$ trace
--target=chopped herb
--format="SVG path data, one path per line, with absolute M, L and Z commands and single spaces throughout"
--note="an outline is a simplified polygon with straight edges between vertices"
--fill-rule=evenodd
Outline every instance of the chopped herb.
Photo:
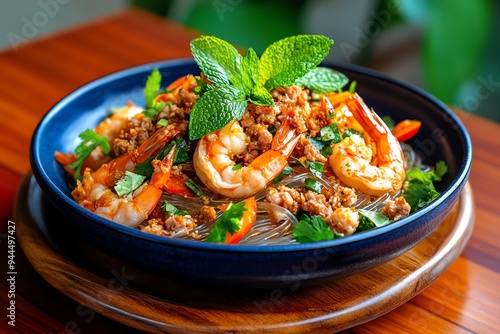
M 144 88 L 145 99 L 146 103 L 146 107 L 149 108 L 153 105 L 153 102 L 159 91 L 162 77 L 160 72 L 156 69 L 154 69 L 148 77 Z
M 151 176 L 154 170 L 153 166 L 151 165 L 152 159 L 163 160 L 170 151 L 175 143 L 176 147 L 176 150 L 173 161 L 173 164 L 178 164 L 186 162 L 190 160 L 190 158 L 187 149 L 187 144 L 183 138 L 176 138 L 175 140 L 169 143 L 163 147 L 157 155 L 148 159 L 144 162 L 135 166 L 135 173 L 145 176 L 147 178 Z
M 330 144 L 329 145 L 340 142 L 342 138 L 339 132 L 337 123 L 332 123 L 328 126 L 326 126 L 320 129 L 320 137 L 316 139 L 324 142 L 328 142 Z
M 334 239 L 334 234 L 328 224 L 324 219 L 319 216 L 310 216 L 304 213 L 297 224 L 292 228 L 292 233 L 297 242 L 304 243 L 322 241 Z
M 316 192 L 321 194 L 323 186 L 320 182 L 311 178 L 307 178 L 304 180 L 305 188 Z
M 326 157 L 332 155 L 333 151 L 332 147 L 330 146 L 325 146 L 320 152 L 322 155 Z
M 164 201 L 161 207 L 162 211 L 169 213 L 175 216 L 182 216 L 189 215 L 189 213 L 185 210 L 183 210 L 179 209 L 172 204 L 166 201 Z
M 199 197 L 203 197 L 206 196 L 203 192 L 193 180 L 189 178 L 185 181 L 184 182 L 187 187 L 197 196 Z
M 355 93 L 356 88 L 357 84 L 357 82 L 356 81 L 352 81 L 349 88 L 349 91 L 351 94 Z
M 161 119 L 157 122 L 158 125 L 163 126 L 167 126 L 169 123 L 167 119 L 163 118 Z
M 322 176 L 324 169 L 324 164 L 320 162 L 315 162 L 309 161 L 308 163 L 310 172 L 315 176 L 319 178 Z
M 363 133 L 361 133 L 358 131 L 354 129 L 346 129 L 342 135 L 342 139 L 349 137 L 354 134 L 356 134 L 362 137 L 363 137 Z
M 273 179 L 273 184 L 275 184 L 277 183 L 286 177 L 290 175 L 294 172 L 293 168 L 291 166 L 287 165 L 276 178 Z
M 238 164 L 238 165 L 233 166 L 232 169 L 234 171 L 238 170 L 242 168 L 242 166 Z
M 128 171 L 125 171 L 125 176 L 117 182 L 114 188 L 116 192 L 119 196 L 123 196 L 127 194 L 132 192 L 142 185 L 145 179 L 145 177 L 141 175 Z
M 156 116 L 157 115 L 163 111 L 166 106 L 170 104 L 170 102 L 166 103 L 168 102 L 159 101 L 161 102 L 155 102 L 148 108 L 143 111 L 143 114 L 148 118 L 153 120 Z
M 214 226 L 207 238 L 206 241 L 209 242 L 221 243 L 225 242 L 227 233 L 232 234 L 240 230 L 241 226 L 241 222 L 243 217 L 244 212 L 248 210 L 245 207 L 245 200 L 235 204 L 230 203 L 228 207 L 216 221 Z
M 75 170 L 75 179 L 82 179 L 81 168 L 84 162 L 94 149 L 100 146 L 102 149 L 104 154 L 108 154 L 110 150 L 110 146 L 106 138 L 106 137 L 96 134 L 92 129 L 87 129 L 79 134 L 79 138 L 83 141 L 76 147 L 75 152 L 77 156 L 77 160 L 68 167 Z
M 405 199 L 411 207 L 411 211 L 413 212 L 425 206 L 438 197 L 441 194 L 435 188 L 434 181 L 441 181 L 443 175 L 445 175 L 448 171 L 448 167 L 443 161 L 439 161 L 436 166 L 434 171 L 424 172 L 417 168 L 412 169 L 406 173 L 406 181 L 409 183 L 403 194 Z
M 386 225 L 390 223 L 390 221 L 388 217 L 379 212 L 363 209 L 357 209 L 357 211 L 360 216 L 360 222 L 357 228 L 356 232 L 368 230 Z
M 381 118 L 390 130 L 392 130 L 394 128 L 395 124 L 394 120 L 388 115 L 384 115 L 386 116 L 382 116 Z

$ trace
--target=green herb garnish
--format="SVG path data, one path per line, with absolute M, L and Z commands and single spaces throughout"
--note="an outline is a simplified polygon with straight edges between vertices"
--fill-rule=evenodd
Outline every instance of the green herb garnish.
M 200 197 L 204 197 L 205 195 L 201 189 L 196 184 L 192 179 L 187 179 L 184 183 L 196 196 Z
M 436 165 L 434 171 L 424 172 L 417 168 L 412 169 L 406 173 L 406 181 L 408 181 L 408 186 L 405 190 L 403 195 L 405 199 L 411 207 L 411 211 L 413 212 L 425 206 L 438 197 L 441 194 L 435 189 L 434 182 L 437 181 L 441 181 L 443 175 L 445 175 L 448 171 L 448 167 L 444 161 L 439 161 Z
M 246 202 L 242 201 L 236 204 L 230 203 L 228 207 L 216 221 L 214 226 L 206 240 L 208 242 L 220 243 L 224 243 L 226 238 L 227 233 L 231 234 L 231 235 L 240 230 L 241 226 L 241 222 L 244 212 L 248 210 L 245 207 Z
M 270 91 L 277 86 L 290 86 L 302 82 L 320 91 L 328 91 L 331 86 L 324 86 L 325 77 L 331 78 L 336 77 L 335 83 L 340 84 L 344 81 L 340 74 L 336 74 L 328 70 L 317 70 L 309 74 L 327 55 L 333 41 L 325 36 L 315 35 L 299 35 L 286 38 L 272 44 L 263 53 L 260 59 L 252 48 L 248 49 L 245 55 L 241 56 L 233 46 L 222 40 L 212 36 L 203 36 L 192 41 L 190 45 L 193 56 L 203 73 L 212 84 L 199 91 L 200 96 L 190 115 L 189 139 L 194 140 L 223 127 L 234 119 L 240 120 L 249 102 L 259 105 L 274 105 Z
M 125 171 L 125 176 L 117 182 L 114 188 L 116 192 L 119 196 L 123 196 L 135 190 L 139 187 L 141 186 L 145 179 L 145 177 L 141 175 L 128 171 Z
M 158 94 L 160 87 L 162 77 L 160 72 L 156 69 L 154 69 L 148 77 L 144 88 L 145 100 L 146 104 L 146 108 L 150 108 L 153 104 L 154 99 L 155 99 Z
M 161 207 L 162 211 L 168 213 L 169 213 L 175 216 L 184 216 L 190 214 L 185 210 L 183 210 L 179 209 L 172 204 L 166 201 L 164 201 Z
M 321 194 L 323 186 L 320 182 L 311 178 L 305 178 L 304 183 L 304 185 L 306 189 L 314 191 L 320 194 Z
M 368 230 L 386 225 L 390 223 L 390 221 L 388 217 L 379 212 L 363 209 L 356 209 L 360 217 L 360 222 L 357 228 L 356 232 Z
M 81 168 L 87 157 L 91 154 L 94 149 L 100 146 L 102 149 L 104 154 L 108 154 L 110 150 L 110 146 L 106 138 L 106 137 L 96 134 L 92 129 L 87 129 L 79 134 L 79 138 L 83 141 L 75 148 L 75 153 L 77 156 L 77 160 L 68 167 L 75 170 L 75 179 L 82 179 Z
M 285 166 L 285 167 L 277 177 L 273 179 L 272 183 L 275 184 L 277 183 L 286 177 L 292 174 L 294 171 L 292 167 L 288 165 Z
M 295 225 L 292 229 L 292 233 L 298 243 L 304 243 L 322 241 L 334 239 L 334 234 L 329 226 L 321 216 L 308 216 L 307 214 L 303 214 L 300 220 Z

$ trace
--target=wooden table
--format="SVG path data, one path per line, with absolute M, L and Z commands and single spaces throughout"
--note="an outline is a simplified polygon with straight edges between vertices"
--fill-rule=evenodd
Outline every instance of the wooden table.
M 36 39 L 16 50 L 6 50 L 0 53 L 0 211 L 1 221 L 0 238 L 2 250 L 6 252 L 8 220 L 12 221 L 15 195 L 23 177 L 30 169 L 28 156 L 30 139 L 37 124 L 45 113 L 60 99 L 78 87 L 92 80 L 115 71 L 139 64 L 173 58 L 190 56 L 189 43 L 199 33 L 143 12 L 128 10 L 87 24 L 46 37 Z M 457 112 L 469 131 L 473 144 L 473 164 L 470 180 L 475 204 L 476 220 L 474 230 L 469 242 L 459 258 L 427 289 L 401 306 L 381 317 L 348 330 L 356 333 L 379 332 L 500 332 L 500 293 L 498 287 L 500 280 L 500 182 L 500 125 L 476 116 Z M 4 256 L 0 294 L 2 309 L 1 332 L 16 333 L 69 333 L 73 331 L 81 333 L 135 333 L 136 331 L 97 314 L 90 321 L 78 304 L 51 286 L 34 270 L 18 246 L 16 250 L 16 327 L 7 326 L 5 305 L 9 304 L 6 261 Z

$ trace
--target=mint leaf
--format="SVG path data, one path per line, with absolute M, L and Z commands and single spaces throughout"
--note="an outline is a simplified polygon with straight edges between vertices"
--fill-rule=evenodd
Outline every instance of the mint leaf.
M 272 96 L 268 91 L 268 90 L 263 87 L 259 86 L 255 86 L 250 96 L 250 102 L 251 102 L 257 105 L 264 106 L 274 106 L 274 101 Z
M 96 134 L 92 129 L 87 129 L 79 134 L 79 138 L 83 141 L 75 148 L 75 153 L 77 156 L 77 160 L 68 167 L 75 170 L 75 179 L 81 179 L 82 175 L 81 172 L 81 168 L 84 162 L 94 149 L 100 146 L 102 149 L 104 154 L 108 154 L 110 150 L 110 146 L 106 138 L 106 137 Z
M 243 56 L 241 65 L 242 73 L 242 77 L 246 95 L 247 94 L 251 93 L 252 89 L 259 85 L 259 59 L 257 55 L 253 49 L 249 48 L 244 56 Z
M 296 80 L 302 77 L 318 65 L 327 55 L 330 49 L 333 44 L 333 40 L 321 35 L 298 35 L 283 39 L 272 44 L 265 50 L 260 59 L 259 70 L 259 84 L 269 90 L 278 86 L 290 86 L 295 84 Z
M 125 176 L 117 182 L 114 188 L 116 192 L 119 196 L 122 196 L 127 194 L 135 190 L 139 187 L 141 186 L 145 179 L 145 177 L 141 175 L 133 173 L 129 171 L 125 171 Z
M 244 212 L 248 210 L 245 207 L 245 201 L 242 201 L 235 204 L 231 203 L 228 207 L 217 220 L 212 230 L 205 241 L 210 242 L 224 243 L 227 233 L 230 233 L 231 235 L 240 230 L 241 226 L 241 222 Z
M 297 224 L 292 228 L 292 233 L 295 238 L 297 242 L 301 243 L 314 242 L 334 239 L 334 235 L 329 225 L 319 216 L 310 216 L 303 214 L 301 218 Z
M 212 84 L 217 85 L 227 85 L 232 84 L 243 90 L 243 82 L 240 65 L 242 61 L 242 57 L 234 47 L 225 41 L 213 36 L 202 36 L 202 37 L 192 40 L 190 44 L 192 55 L 203 73 Z
M 196 140 L 209 133 L 213 132 L 222 128 L 234 119 L 241 119 L 248 102 L 242 92 L 234 86 L 219 86 L 206 92 L 198 100 L 195 104 L 190 115 L 189 136 L 190 140 Z
M 349 79 L 343 74 L 339 72 L 329 68 L 321 67 L 316 67 L 307 73 L 302 77 L 296 80 L 295 84 L 303 86 L 309 88 L 314 92 L 320 94 L 324 94 L 340 90 L 348 83 Z
M 379 212 L 363 209 L 357 209 L 357 211 L 360 216 L 360 222 L 357 228 L 357 231 L 363 231 L 386 225 L 390 223 L 390 221 L 388 217 Z
M 146 107 L 148 108 L 152 106 L 154 100 L 158 94 L 160 87 L 162 77 L 160 72 L 156 69 L 154 69 L 148 77 L 144 88 L 145 99 Z

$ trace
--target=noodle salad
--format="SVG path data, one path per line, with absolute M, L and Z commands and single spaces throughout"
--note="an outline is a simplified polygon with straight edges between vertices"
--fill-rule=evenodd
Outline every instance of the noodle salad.
M 297 35 L 272 43 L 260 57 L 250 47 L 243 56 L 231 44 L 212 36 L 203 36 L 190 42 L 191 52 L 201 71 L 178 78 L 162 89 L 162 74 L 156 69 L 151 72 L 144 88 L 145 104 L 140 106 L 130 103 L 115 110 L 93 129 L 87 129 L 79 135 L 81 142 L 72 153 L 55 152 L 55 158 L 76 182 L 71 194 L 77 203 L 92 212 L 113 222 L 156 235 L 217 243 L 267 245 L 312 242 L 344 237 L 391 223 L 421 208 L 440 195 L 433 185 L 447 172 L 447 165 L 440 160 L 434 167 L 425 166 L 406 141 L 418 132 L 422 122 L 415 120 L 404 120 L 395 124 L 389 117 L 379 117 L 356 92 L 356 84 L 339 71 L 319 66 L 334 43 L 330 38 L 318 35 Z

